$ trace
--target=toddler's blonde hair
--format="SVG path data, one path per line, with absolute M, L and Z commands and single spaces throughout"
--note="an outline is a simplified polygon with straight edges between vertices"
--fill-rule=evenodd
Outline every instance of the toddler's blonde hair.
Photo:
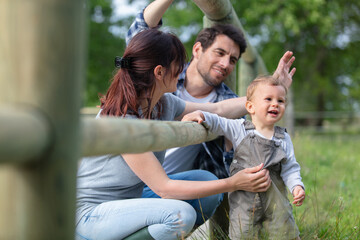
M 279 80 L 279 79 L 269 75 L 265 75 L 267 76 L 260 76 L 253 80 L 249 85 L 247 89 L 246 96 L 248 101 L 251 100 L 256 89 L 259 84 L 265 84 L 273 86 L 281 86 L 285 89 L 285 93 L 286 95 L 288 90 L 287 88 L 283 83 L 283 82 Z

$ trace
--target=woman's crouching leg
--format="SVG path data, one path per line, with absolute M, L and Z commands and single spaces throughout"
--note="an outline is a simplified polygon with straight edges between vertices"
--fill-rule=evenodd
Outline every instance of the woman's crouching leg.
M 168 240 L 181 238 L 181 236 L 186 236 L 192 229 L 195 223 L 196 217 L 196 213 L 193 207 L 189 204 L 181 200 L 165 199 L 159 199 L 144 198 L 140 199 L 130 199 L 106 202 L 97 206 L 91 211 L 82 217 L 76 228 L 77 239 L 122 239 L 134 233 L 143 228 L 147 227 L 152 238 Z
M 178 239 L 185 238 L 191 231 L 194 227 L 197 215 L 193 207 L 189 204 L 185 202 L 180 200 L 162 199 L 165 203 L 159 203 L 167 206 L 162 210 L 159 209 L 160 213 L 160 222 L 157 224 L 153 224 L 149 226 L 149 231 L 152 236 L 156 239 Z

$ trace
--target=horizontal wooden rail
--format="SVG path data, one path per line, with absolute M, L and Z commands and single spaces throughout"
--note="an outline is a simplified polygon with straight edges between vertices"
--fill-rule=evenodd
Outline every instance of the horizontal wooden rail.
M 111 117 L 96 119 L 92 117 L 83 117 L 81 121 L 82 135 L 82 156 L 90 156 L 107 154 L 138 153 L 150 151 L 159 151 L 174 147 L 180 147 L 212 140 L 217 137 L 207 130 L 203 125 L 192 122 L 143 120 L 135 119 L 122 119 Z M 34 159 L 39 159 L 39 155 L 44 155 L 53 142 L 51 135 L 50 125 L 42 115 L 35 111 L 21 110 L 16 110 L 8 108 L 0 108 L 0 126 L 3 126 L 0 135 L 0 162 L 9 162 L 13 163 L 22 162 L 28 162 Z
M 40 112 L 34 111 L 27 109 L 23 109 L 4 107 L 0 107 L 0 124 L 1 128 L 0 141 L 0 162 L 8 162 L 15 163 L 26 162 L 37 159 L 43 154 L 44 154 L 51 144 L 51 131 L 50 126 L 45 117 L 40 114 Z
M 109 154 L 134 153 L 138 153 L 150 151 L 159 151 L 174 147 L 180 147 L 212 140 L 217 136 L 207 131 L 203 125 L 197 123 L 191 122 L 165 121 L 130 119 L 122 119 L 111 117 L 97 119 L 84 117 L 81 124 L 82 128 L 82 156 L 89 156 Z

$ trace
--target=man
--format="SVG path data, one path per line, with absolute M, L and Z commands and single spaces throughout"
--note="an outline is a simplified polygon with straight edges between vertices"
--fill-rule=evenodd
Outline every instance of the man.
M 241 31 L 233 26 L 229 25 L 219 25 L 204 29 L 198 35 L 192 50 L 192 57 L 190 62 L 180 75 L 175 95 L 187 101 L 202 103 L 209 102 L 216 102 L 231 98 L 238 96 L 226 86 L 223 82 L 234 69 L 238 60 L 246 48 L 246 41 Z M 219 145 L 217 140 L 212 142 L 171 149 L 167 151 L 163 166 L 168 175 L 196 168 L 199 168 L 211 171 L 219 178 L 223 178 L 228 177 L 228 167 L 231 161 L 232 152 L 226 152 L 224 141 Z M 143 12 L 139 13 L 129 30 L 126 41 L 129 42 L 131 38 L 143 29 L 150 28 L 160 27 L 162 24 L 161 20 L 163 15 L 174 0 L 155 0 L 146 7 Z M 292 52 L 286 52 L 280 61 L 274 75 L 283 79 L 288 87 L 291 85 L 292 77 L 295 72 L 295 67 L 289 72 L 291 65 L 295 59 L 292 55 Z

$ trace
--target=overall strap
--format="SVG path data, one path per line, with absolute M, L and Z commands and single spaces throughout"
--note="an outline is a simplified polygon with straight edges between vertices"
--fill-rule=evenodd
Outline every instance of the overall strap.
M 287 132 L 285 128 L 277 126 L 275 126 L 274 131 L 274 137 L 280 139 L 284 139 L 285 137 L 285 132 Z
M 245 130 L 255 130 L 255 127 L 253 123 L 247 120 L 243 122 L 245 123 L 244 124 Z
M 280 139 L 284 139 L 285 137 L 285 132 L 287 132 L 285 128 L 277 126 L 275 126 L 274 129 L 274 137 Z M 247 119 L 244 123 L 245 130 L 247 131 L 251 130 L 255 130 L 255 128 L 254 124 L 250 121 L 247 121 Z M 250 135 L 252 136 L 254 134 L 253 131 L 250 131 Z
M 249 137 L 254 138 L 255 136 L 255 132 L 254 134 L 255 127 L 253 123 L 249 121 L 245 120 L 243 124 L 244 124 L 245 131 L 246 131 Z

